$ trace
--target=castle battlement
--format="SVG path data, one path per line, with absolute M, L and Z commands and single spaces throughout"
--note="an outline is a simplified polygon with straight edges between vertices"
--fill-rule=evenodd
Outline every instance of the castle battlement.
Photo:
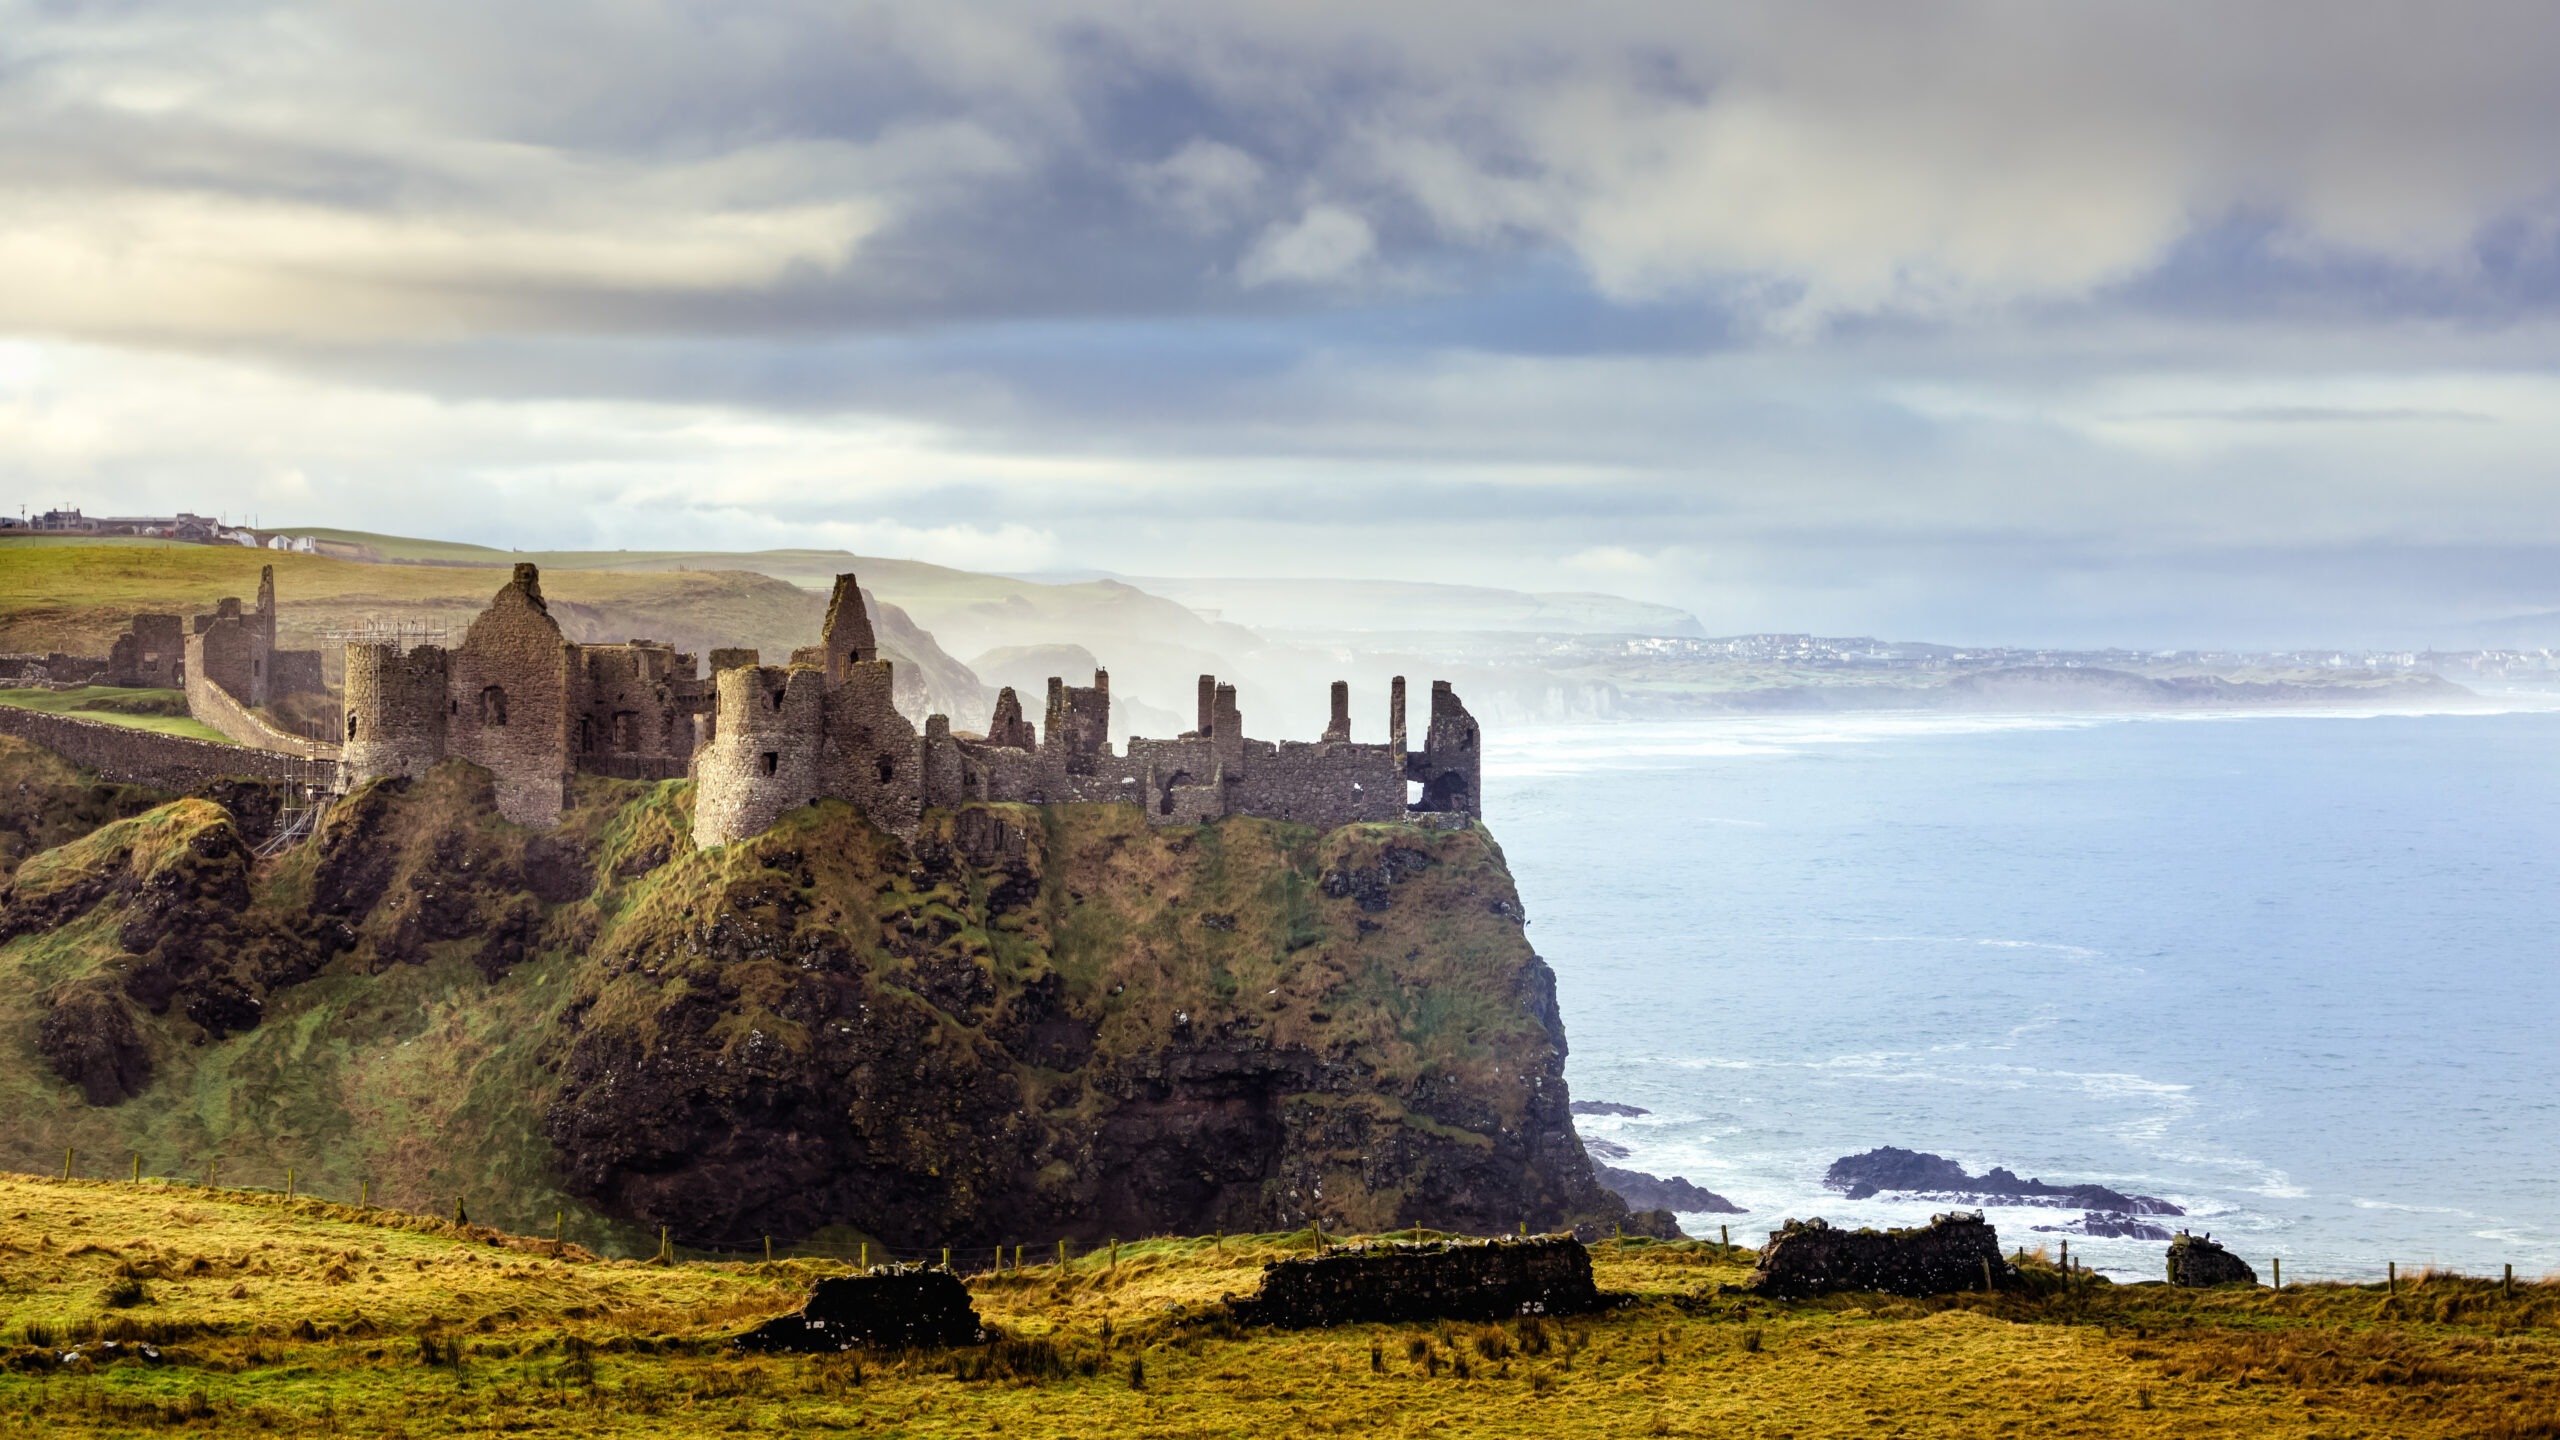
M 587 646 L 566 641 L 542 601 L 536 568 L 522 563 L 454 650 L 357 642 L 347 648 L 347 781 L 420 773 L 449 754 L 461 754 L 497 773 L 500 813 L 534 827 L 556 823 L 572 773 L 697 780 L 694 835 L 704 848 L 758 835 L 786 811 L 826 799 L 848 800 L 880 828 L 912 836 L 926 809 L 979 801 L 1137 804 L 1152 824 L 1200 824 L 1229 815 L 1263 816 L 1327 828 L 1424 812 L 1480 814 L 1481 742 L 1477 726 L 1447 682 L 1435 682 L 1423 749 L 1408 750 L 1403 677 L 1392 681 L 1385 743 L 1352 742 L 1348 684 L 1332 684 L 1330 724 L 1315 742 L 1248 739 L 1232 685 L 1200 676 L 1197 729 L 1166 740 L 1132 736 L 1118 754 L 1111 747 L 1109 674 L 1097 670 L 1089 687 L 1049 680 L 1043 723 L 1034 729 L 1011 688 L 1000 692 L 984 739 L 953 734 L 948 716 L 930 716 L 921 731 L 892 705 L 893 663 L 881 659 L 855 576 L 838 576 L 819 644 L 796 650 L 789 666 L 762 666 L 755 650 L 713 650 L 709 678 L 697 678 L 694 657 L 653 641 Z

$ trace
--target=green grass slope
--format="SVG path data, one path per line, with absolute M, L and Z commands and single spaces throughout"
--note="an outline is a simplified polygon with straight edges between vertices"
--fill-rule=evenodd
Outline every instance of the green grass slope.
M 222 743 L 231 743 L 228 736 L 189 716 L 182 691 L 86 686 L 63 691 L 0 688 L 0 704 Z

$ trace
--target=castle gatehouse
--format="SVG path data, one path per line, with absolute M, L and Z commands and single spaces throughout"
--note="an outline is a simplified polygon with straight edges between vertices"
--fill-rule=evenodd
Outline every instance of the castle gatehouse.
M 892 662 L 881 659 L 855 576 L 837 576 L 819 645 L 796 650 L 787 666 L 765 666 L 756 650 L 714 650 L 709 678 L 698 678 L 695 657 L 651 641 L 589 646 L 567 641 L 543 601 L 536 566 L 522 563 L 455 648 L 355 642 L 346 649 L 344 766 L 347 783 L 420 772 L 453 754 L 492 770 L 501 814 L 540 828 L 557 822 L 573 774 L 696 779 L 695 836 L 705 848 L 761 833 L 786 811 L 827 798 L 849 801 L 878 827 L 911 836 L 925 809 L 978 801 L 1137 804 L 1154 824 L 1195 824 L 1234 814 L 1289 820 L 1324 828 L 1432 811 L 1480 816 L 1480 730 L 1447 682 L 1434 682 L 1421 749 L 1408 745 L 1405 680 L 1392 681 L 1385 743 L 1352 742 L 1347 684 L 1335 682 L 1328 728 L 1312 743 L 1246 738 L 1233 686 L 1200 677 L 1196 729 L 1166 740 L 1131 736 L 1119 754 L 1109 744 L 1109 675 L 1097 670 L 1089 687 L 1050 679 L 1042 723 L 1034 729 L 1011 688 L 1000 692 L 984 737 L 955 732 L 947 716 L 929 716 L 921 732 L 892 705 Z

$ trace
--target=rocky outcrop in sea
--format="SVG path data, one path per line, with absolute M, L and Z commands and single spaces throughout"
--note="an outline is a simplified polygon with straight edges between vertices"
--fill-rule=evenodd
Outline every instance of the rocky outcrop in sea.
M 1886 1146 L 1835 1161 L 1826 1172 L 1823 1185 L 1856 1201 L 1891 1192 L 1896 1198 L 1965 1205 L 2038 1205 L 2122 1215 L 2184 1215 L 2183 1208 L 2158 1197 L 2125 1194 L 2099 1184 L 2051 1185 L 2037 1178 L 2021 1179 L 2002 1166 L 1975 1177 L 1956 1162 L 1935 1154 Z

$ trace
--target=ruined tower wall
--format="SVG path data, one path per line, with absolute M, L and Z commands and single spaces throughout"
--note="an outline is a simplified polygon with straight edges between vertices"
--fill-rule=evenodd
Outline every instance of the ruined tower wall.
M 184 664 L 191 688 L 198 678 L 222 689 L 242 706 L 264 703 L 264 656 L 251 629 L 241 621 L 237 600 L 225 600 L 217 615 L 195 617 L 194 632 L 186 637 Z
M 1432 709 L 1423 752 L 1409 758 L 1405 776 L 1422 784 L 1422 796 L 1411 808 L 1424 812 L 1460 813 L 1481 819 L 1481 736 L 1476 722 L 1458 699 L 1449 681 L 1434 681 L 1432 691 Z
M 179 616 L 163 614 L 136 614 L 126 635 L 116 638 L 110 650 L 108 684 L 155 688 L 179 688 L 186 651 L 186 630 Z
M 695 840 L 705 848 L 751 837 L 770 827 L 779 816 L 823 796 L 821 759 L 826 727 L 827 689 L 823 671 L 815 667 L 744 666 L 726 670 L 717 675 L 716 736 L 696 757 Z
M 828 689 L 825 720 L 826 761 L 822 779 L 825 794 L 850 800 L 881 829 L 912 835 L 923 811 L 924 781 L 920 735 L 894 704 L 895 675 L 890 661 L 848 661 L 842 681 Z
M 567 645 L 542 598 L 534 565 L 518 564 L 513 578 L 474 622 L 450 660 L 452 704 L 448 713 L 448 749 L 495 774 L 498 810 L 508 820 L 542 829 L 558 823 L 571 767 L 572 647 Z
M 343 761 L 350 786 L 386 776 L 420 776 L 446 756 L 447 717 L 454 703 L 449 692 L 448 653 L 440 647 L 422 646 L 405 654 L 393 643 L 355 643 L 346 648 L 344 711 L 347 726 Z

